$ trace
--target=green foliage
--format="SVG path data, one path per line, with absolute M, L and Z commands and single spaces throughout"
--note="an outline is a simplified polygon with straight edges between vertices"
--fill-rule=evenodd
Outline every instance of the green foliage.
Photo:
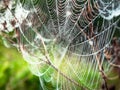
M 39 79 L 37 77 L 32 75 L 27 66 L 27 64 L 23 59 L 16 49 L 12 48 L 13 49 L 7 48 L 5 47 L 1 44 L 2 40 L 0 42 L 0 90 L 41 90 L 40 87 L 39 83 Z

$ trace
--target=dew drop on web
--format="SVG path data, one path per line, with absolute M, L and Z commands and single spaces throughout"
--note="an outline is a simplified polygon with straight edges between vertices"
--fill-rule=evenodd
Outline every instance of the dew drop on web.
M 99 0 L 100 7 L 99 11 L 101 15 L 101 17 L 103 17 L 105 19 L 110 20 L 114 17 L 116 17 L 120 15 L 120 0 Z M 106 8 L 106 6 L 107 6 L 107 7 Z

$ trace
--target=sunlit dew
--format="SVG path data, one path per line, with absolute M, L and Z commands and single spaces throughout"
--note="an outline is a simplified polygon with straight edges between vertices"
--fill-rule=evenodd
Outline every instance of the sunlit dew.
M 25 10 L 20 3 L 18 3 L 15 9 L 15 13 L 13 14 L 11 10 L 12 9 L 12 5 L 13 5 L 12 1 L 11 1 L 8 6 L 9 8 L 6 9 L 4 13 L 0 15 L 0 30 L 2 30 L 6 32 L 10 32 L 14 30 L 14 28 L 19 26 L 23 21 L 25 18 L 26 20 L 27 14 L 28 16 L 29 11 Z M 14 26 L 10 23 L 13 21 L 15 21 L 16 22 Z M 6 29 L 8 30 L 5 30 Z
M 72 13 L 70 11 L 66 11 L 66 17 L 70 16 Z
M 26 18 L 29 13 L 29 11 L 24 9 L 21 4 L 17 4 L 15 11 L 15 16 L 21 25 L 21 23 L 22 23 L 25 18 L 26 20 Z
M 110 20 L 114 17 L 116 17 L 120 15 L 120 5 L 117 9 L 113 10 L 109 10 L 105 12 L 103 12 L 103 14 L 101 16 L 106 19 L 109 20 Z M 109 15 L 104 15 L 107 14 Z
M 119 20 L 114 21 L 114 25 L 112 18 L 120 16 L 120 2 L 113 2 L 109 0 L 80 0 L 45 0 L 47 1 L 41 0 L 18 0 L 18 3 L 14 4 L 14 0 L 11 1 L 6 8 L 4 12 L 0 13 L 0 32 L 6 32 L 4 36 L 6 40 L 10 41 L 10 44 L 17 44 L 16 46 L 22 54 L 26 62 L 30 64 L 31 72 L 35 75 L 40 77 L 40 81 L 42 86 L 44 90 L 50 89 L 48 84 L 52 85 L 50 87 L 56 90 L 71 90 L 100 90 L 100 86 L 103 81 L 105 82 L 104 75 L 105 71 L 109 70 L 109 64 L 105 62 L 104 63 L 105 59 L 103 53 L 105 47 L 109 45 L 112 38 L 114 34 L 114 26 Z M 0 5 L 1 9 L 4 4 L 3 2 Z M 28 5 L 29 8 L 25 9 Z
M 93 43 L 90 39 L 89 44 L 92 45 L 93 45 Z
M 120 15 L 120 4 L 119 6 L 120 1 L 118 0 L 119 1 L 115 0 L 111 1 L 113 0 L 110 1 L 108 0 L 106 4 L 103 0 L 103 6 L 102 7 L 104 7 L 104 6 L 110 4 L 108 3 L 112 3 L 107 7 L 109 8 L 102 8 L 102 10 L 99 10 L 101 14 L 101 16 L 105 19 L 110 20 L 114 17 L 116 17 Z

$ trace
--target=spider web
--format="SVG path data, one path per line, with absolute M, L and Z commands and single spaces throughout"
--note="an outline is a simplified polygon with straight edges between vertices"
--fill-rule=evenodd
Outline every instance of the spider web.
M 115 25 L 119 22 L 119 15 L 120 1 L 112 0 L 44 0 L 46 1 L 40 0 L 16 0 L 13 6 L 13 10 L 17 10 L 18 7 L 26 13 L 26 18 L 20 19 L 22 17 L 17 17 L 17 13 L 13 13 L 12 9 L 7 9 L 11 11 L 13 17 L 16 21 L 18 25 L 14 31 L 17 35 L 16 39 L 17 39 L 16 45 L 22 54 L 25 59 L 30 65 L 31 72 L 36 75 L 40 77 L 41 87 L 42 85 L 43 90 L 53 90 L 53 88 L 57 90 L 78 90 L 89 89 L 93 90 L 99 89 L 103 81 L 102 77 L 101 72 L 104 72 L 102 74 L 107 73 L 110 67 L 110 65 L 104 61 L 104 57 L 103 52 L 105 48 L 109 45 L 112 38 L 116 29 Z M 51 84 L 50 88 L 48 84 Z

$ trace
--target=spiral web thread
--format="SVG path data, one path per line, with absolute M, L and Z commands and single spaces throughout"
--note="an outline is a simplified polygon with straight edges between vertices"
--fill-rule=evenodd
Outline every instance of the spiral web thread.
M 25 18 L 19 19 L 15 13 L 13 12 L 11 8 L 7 7 L 7 9 L 15 20 L 18 25 L 14 29 L 15 34 L 16 32 L 16 36 L 17 42 L 13 43 L 21 52 L 26 61 L 30 64 L 30 68 L 32 73 L 40 77 L 41 87 L 42 85 L 43 90 L 53 90 L 53 88 L 57 90 L 78 90 L 89 89 L 94 90 L 98 89 L 103 82 L 106 83 L 104 77 L 106 77 L 106 74 L 110 68 L 109 64 L 105 62 L 104 56 L 102 51 L 109 45 L 115 31 L 116 26 L 119 21 L 119 17 L 115 18 L 113 17 L 119 16 L 119 13 L 113 15 L 113 11 L 119 12 L 120 2 L 119 0 L 116 4 L 116 0 L 78 0 L 44 0 L 46 1 L 40 0 L 18 0 L 14 2 L 14 11 L 17 7 L 21 7 L 27 13 Z M 48 84 L 51 84 L 51 88 L 48 88 Z

